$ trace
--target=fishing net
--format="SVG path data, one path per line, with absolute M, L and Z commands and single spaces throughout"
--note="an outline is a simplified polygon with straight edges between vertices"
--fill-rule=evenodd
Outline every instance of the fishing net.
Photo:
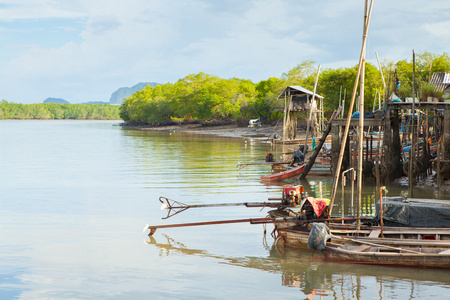
M 330 240 L 331 240 L 331 233 L 328 227 L 323 223 L 312 223 L 312 228 L 309 235 L 308 240 L 308 248 L 315 250 L 324 250 L 326 247 L 326 242 Z

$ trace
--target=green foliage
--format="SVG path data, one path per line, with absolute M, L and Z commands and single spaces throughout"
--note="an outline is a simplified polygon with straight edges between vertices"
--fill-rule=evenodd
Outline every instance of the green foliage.
M 316 93 L 324 97 L 324 109 L 326 114 L 331 114 L 339 105 L 340 99 L 344 99 L 344 93 L 345 95 L 345 110 L 348 111 L 349 105 L 350 103 L 357 71 L 357 66 L 350 68 L 328 69 L 323 70 L 319 75 L 318 83 Z M 378 93 L 382 86 L 382 81 L 381 76 L 377 68 L 369 63 L 365 63 L 365 96 L 364 100 L 366 108 L 372 108 L 374 96 Z M 303 79 L 303 84 L 302 86 L 310 90 L 313 90 L 316 78 L 316 74 L 314 73 Z M 357 89 L 358 95 L 360 86 L 358 82 Z M 354 107 L 352 111 L 356 111 Z
M 266 119 L 277 119 L 279 114 L 274 113 L 277 111 L 282 111 L 284 108 L 284 103 L 282 99 L 278 101 L 278 97 L 287 86 L 287 80 L 279 79 L 275 77 L 272 77 L 267 80 L 261 81 L 256 85 L 256 89 L 257 95 L 254 105 L 254 116 L 259 116 Z
M 288 85 L 299 85 L 304 87 L 308 89 L 309 89 L 313 88 L 306 85 L 305 86 L 305 81 L 312 76 L 316 74 L 317 70 L 318 69 L 314 67 L 314 61 L 310 60 L 307 60 L 300 63 L 286 73 L 283 73 L 282 78 L 282 79 L 286 81 Z M 315 84 L 314 83 L 315 79 L 313 82 L 313 86 Z
M 200 120 L 234 118 L 235 119 L 252 117 L 259 112 L 258 108 L 257 93 L 255 84 L 250 81 L 236 78 L 224 79 L 203 73 L 189 75 L 179 80 L 174 84 L 159 85 L 155 87 L 147 86 L 141 91 L 134 94 L 126 99 L 120 109 L 120 115 L 124 121 L 130 122 L 149 123 L 151 124 L 171 119 L 195 119 Z
M 327 111 L 332 111 L 339 106 L 339 100 L 344 98 L 344 91 L 346 98 L 345 108 L 347 111 L 349 105 L 352 91 L 356 74 L 356 68 L 347 68 L 345 69 L 342 68 L 338 69 L 327 69 L 323 71 L 320 75 L 317 90 L 318 94 L 325 97 L 324 102 L 324 109 Z
M 426 82 L 423 82 L 421 85 L 421 90 L 420 88 L 422 102 L 423 101 L 427 101 L 427 98 L 430 97 L 437 98 L 442 101 L 443 99 L 444 101 L 444 91 L 438 91 L 435 86 Z
M 104 104 L 68 104 L 50 103 L 28 104 L 21 104 L 10 102 L 3 100 L 0 104 L 0 119 L 68 119 L 87 120 L 85 119 L 94 120 L 115 120 L 120 119 L 119 112 L 119 106 Z
M 249 80 L 235 78 L 223 79 L 203 73 L 189 75 L 172 84 L 159 85 L 155 87 L 149 86 L 127 98 L 120 108 L 120 116 L 126 122 L 155 123 L 162 122 L 173 119 L 195 119 L 200 120 L 229 118 L 234 119 L 245 119 L 259 117 L 265 119 L 277 119 L 283 116 L 284 100 L 277 98 L 287 85 L 299 85 L 312 91 L 314 87 L 317 71 L 313 61 L 308 60 L 300 63 L 279 78 L 273 77 L 255 84 Z M 380 93 L 384 96 L 394 91 L 400 96 L 406 97 L 411 94 L 412 70 L 412 62 L 403 60 L 396 63 L 384 60 L 381 64 L 388 91 L 384 91 L 383 83 L 379 70 L 370 63 L 366 63 L 365 72 L 365 80 L 364 103 L 367 110 L 374 108 L 374 102 Z M 357 66 L 351 68 L 329 69 L 323 70 L 319 77 L 316 93 L 324 97 L 324 106 L 325 114 L 329 115 L 338 107 L 340 98 L 344 98 L 344 90 L 346 95 L 345 108 L 348 111 L 356 76 Z M 425 52 L 417 56 L 417 70 L 416 90 L 419 90 L 420 82 L 427 81 L 432 72 L 444 72 L 450 70 L 450 60 L 447 54 L 438 55 Z M 397 90 L 397 78 L 400 82 L 400 86 Z M 359 96 L 360 83 L 356 92 Z
M 429 82 L 430 77 L 433 73 L 450 72 L 450 58 L 447 53 L 439 54 L 434 54 L 427 52 L 416 54 L 415 81 L 415 85 L 414 87 L 416 92 L 420 91 L 421 84 L 424 82 Z M 395 64 L 391 64 L 390 72 L 395 72 L 391 78 L 390 84 L 392 87 L 392 91 L 401 97 L 412 97 L 413 67 L 412 57 L 411 60 L 401 60 Z

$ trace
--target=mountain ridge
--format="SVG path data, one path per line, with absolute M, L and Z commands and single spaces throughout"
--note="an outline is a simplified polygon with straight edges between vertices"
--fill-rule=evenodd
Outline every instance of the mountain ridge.
M 81 103 L 82 104 L 106 104 L 119 105 L 123 103 L 125 98 L 129 97 L 136 92 L 141 90 L 148 85 L 154 87 L 160 84 L 155 82 L 140 82 L 130 87 L 122 87 L 118 89 L 114 92 L 111 95 L 109 102 L 97 101 L 92 101 Z M 44 103 L 53 103 L 66 104 L 70 104 L 70 102 L 61 98 L 49 97 L 42 102 Z
M 154 87 L 160 83 L 150 82 L 140 82 L 131 87 L 122 87 L 112 93 L 109 104 L 122 104 L 125 98 L 130 96 L 136 92 L 141 90 L 148 85 Z

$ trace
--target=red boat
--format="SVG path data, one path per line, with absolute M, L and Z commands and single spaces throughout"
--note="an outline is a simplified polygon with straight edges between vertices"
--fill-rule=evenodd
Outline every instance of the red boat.
M 304 170 L 305 166 L 303 163 L 302 165 L 296 166 L 288 169 L 288 170 L 281 172 L 265 176 L 262 176 L 261 179 L 265 181 L 279 181 L 295 176 L 300 175 Z

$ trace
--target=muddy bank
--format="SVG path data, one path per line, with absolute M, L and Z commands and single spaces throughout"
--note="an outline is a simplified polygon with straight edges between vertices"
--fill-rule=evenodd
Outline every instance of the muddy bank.
M 236 124 L 205 126 L 201 124 L 181 124 L 164 126 L 134 125 L 124 124 L 123 126 L 130 129 L 148 131 L 159 131 L 182 132 L 197 134 L 206 134 L 226 137 L 247 138 L 272 139 L 275 137 L 281 137 L 282 133 L 282 126 L 272 125 L 262 124 L 261 126 L 253 127 L 248 127 L 239 126 Z

